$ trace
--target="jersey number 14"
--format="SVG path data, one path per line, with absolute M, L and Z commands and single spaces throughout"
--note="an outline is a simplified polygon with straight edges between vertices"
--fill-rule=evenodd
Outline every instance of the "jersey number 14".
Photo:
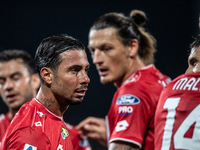
M 200 148 L 200 103 L 199 105 L 195 107 L 185 119 L 182 123 L 178 128 L 173 138 L 174 146 L 175 149 L 179 149 L 196 150 Z M 168 110 L 168 113 L 166 117 L 166 121 L 164 129 L 164 133 L 162 142 L 162 146 L 161 150 L 169 150 L 170 148 L 172 136 L 174 121 L 175 123 L 176 108 L 177 108 L 181 98 L 168 98 L 165 103 L 163 108 Z M 185 134 L 188 130 L 195 122 L 192 138 L 188 138 L 184 137 Z

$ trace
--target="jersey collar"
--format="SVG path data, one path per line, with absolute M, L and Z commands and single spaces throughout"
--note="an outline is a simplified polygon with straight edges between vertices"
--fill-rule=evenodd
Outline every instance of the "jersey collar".
M 143 67 L 139 69 L 134 73 L 127 79 L 121 84 L 124 85 L 130 82 L 136 81 L 137 79 L 138 81 L 141 75 L 141 72 L 140 71 L 152 69 L 153 69 L 156 67 L 152 64 L 149 65 L 144 67 Z
M 56 118 L 63 121 L 63 116 L 59 116 L 54 113 L 51 111 L 45 106 L 35 97 L 36 98 L 32 98 L 34 99 L 30 102 L 34 105 L 35 105 L 45 111 L 47 115 L 51 117 Z

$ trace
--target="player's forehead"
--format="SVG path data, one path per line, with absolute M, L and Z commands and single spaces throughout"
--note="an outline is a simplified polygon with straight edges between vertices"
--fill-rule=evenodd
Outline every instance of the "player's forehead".
M 89 34 L 89 41 L 88 45 L 89 49 L 91 46 L 91 48 L 96 47 L 101 47 L 103 45 L 109 45 L 116 42 L 117 41 L 118 43 L 119 39 L 118 41 L 116 34 L 116 29 L 112 28 L 104 28 L 106 29 L 95 30 L 91 30 Z
M 191 50 L 188 60 L 189 58 L 189 60 L 195 58 L 200 60 L 200 47 L 193 47 Z
M 83 50 L 70 50 L 66 51 L 62 53 L 61 54 L 62 61 L 61 66 L 69 67 L 70 66 L 77 65 L 84 66 L 88 66 L 89 64 L 87 57 L 87 55 L 85 51 Z
M 8 76 L 17 72 L 23 74 L 28 74 L 28 70 L 22 59 L 18 58 L 20 59 L 14 59 L 4 62 L 0 62 L 0 76 L 2 75 L 6 75 Z

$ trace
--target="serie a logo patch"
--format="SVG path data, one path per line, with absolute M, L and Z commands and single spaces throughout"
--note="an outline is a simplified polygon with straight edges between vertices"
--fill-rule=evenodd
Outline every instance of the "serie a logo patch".
M 37 147 L 27 144 L 26 143 L 23 150 L 37 150 Z
M 64 140 L 69 136 L 69 134 L 67 130 L 67 128 L 66 130 L 63 126 L 62 129 L 61 135 Z

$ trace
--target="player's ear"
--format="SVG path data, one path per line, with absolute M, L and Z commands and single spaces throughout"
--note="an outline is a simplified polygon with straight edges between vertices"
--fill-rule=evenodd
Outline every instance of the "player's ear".
M 52 82 L 53 77 L 53 73 L 51 69 L 46 67 L 42 68 L 40 72 L 41 76 L 45 83 L 47 83 L 49 86 Z
M 136 39 L 132 39 L 134 40 L 131 40 L 128 47 L 129 51 L 129 55 L 130 57 L 134 57 L 137 53 L 138 52 L 139 44 L 137 40 Z
M 40 79 L 38 73 L 36 73 L 32 75 L 31 80 L 31 84 L 32 88 L 36 90 L 39 89 L 40 85 Z
M 40 79 L 38 73 L 36 73 L 32 75 L 31 78 L 31 85 L 33 93 L 33 97 L 35 97 L 40 86 Z

